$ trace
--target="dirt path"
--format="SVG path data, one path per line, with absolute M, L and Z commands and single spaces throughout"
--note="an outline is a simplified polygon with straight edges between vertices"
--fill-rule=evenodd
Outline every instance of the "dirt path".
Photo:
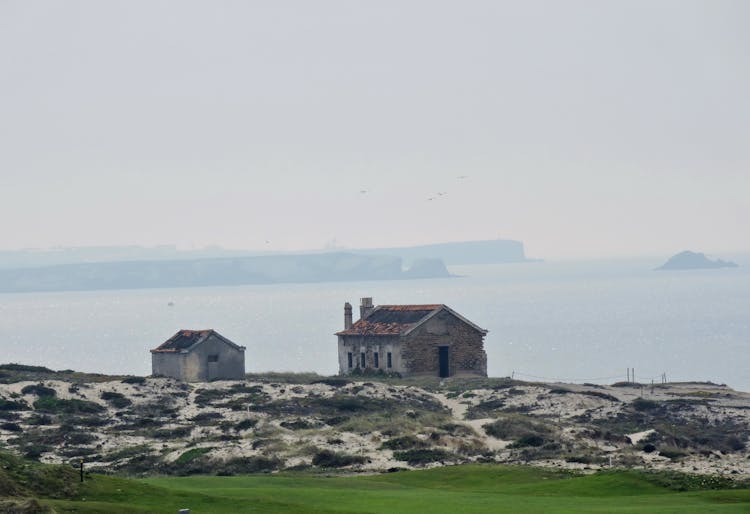
M 428 393 L 434 398 L 451 411 L 454 422 L 471 428 L 488 449 L 495 451 L 505 449 L 511 441 L 503 441 L 487 435 L 482 427 L 486 424 L 496 421 L 492 418 L 470 419 L 466 419 L 466 415 L 469 406 L 458 398 L 449 398 L 443 394 L 439 393 Z

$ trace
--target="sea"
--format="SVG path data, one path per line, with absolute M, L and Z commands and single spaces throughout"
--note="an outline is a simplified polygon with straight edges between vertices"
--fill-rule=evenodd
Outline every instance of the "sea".
M 0 294 L 0 361 L 100 373 L 148 375 L 151 370 L 150 351 L 180 329 L 212 328 L 246 348 L 246 367 L 249 372 L 286 371 L 311 371 L 326 375 L 337 373 L 337 340 L 333 333 L 343 328 L 345 302 L 353 303 L 356 320 L 360 297 L 373 297 L 375 304 L 444 303 L 488 331 L 485 341 L 489 376 L 580 383 L 611 383 L 625 380 L 632 371 L 637 382 L 710 381 L 750 392 L 750 257 L 737 268 L 681 271 L 654 271 L 662 262 L 658 259 L 539 262 L 448 267 L 455 278 L 412 280 L 323 283 L 49 293 Z

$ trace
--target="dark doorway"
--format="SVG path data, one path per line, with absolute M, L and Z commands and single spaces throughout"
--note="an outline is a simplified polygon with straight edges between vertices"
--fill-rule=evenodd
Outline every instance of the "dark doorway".
M 208 355 L 207 360 L 207 380 L 210 381 L 215 380 L 219 378 L 219 355 Z
M 439 346 L 439 375 L 441 378 L 448 377 L 450 373 L 449 358 L 449 346 Z

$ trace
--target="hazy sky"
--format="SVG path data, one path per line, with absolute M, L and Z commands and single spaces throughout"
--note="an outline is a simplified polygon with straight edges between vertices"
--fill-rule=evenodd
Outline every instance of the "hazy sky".
M 524 240 L 530 256 L 548 258 L 670 254 L 685 249 L 718 253 L 750 250 L 750 1 L 702 1 L 368 1 L 56 1 L 0 0 L 0 249 L 53 246 L 174 243 L 187 247 L 216 244 L 237 249 L 316 249 L 332 242 L 345 247 L 385 246 L 500 237 Z

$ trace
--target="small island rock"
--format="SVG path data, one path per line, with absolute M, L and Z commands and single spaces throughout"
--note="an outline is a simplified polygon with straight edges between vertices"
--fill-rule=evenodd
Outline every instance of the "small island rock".
M 689 251 L 683 251 L 673 256 L 663 265 L 655 270 L 675 270 L 698 269 L 709 269 L 731 267 L 739 267 L 736 263 L 719 259 L 713 260 L 709 259 L 705 254 Z

